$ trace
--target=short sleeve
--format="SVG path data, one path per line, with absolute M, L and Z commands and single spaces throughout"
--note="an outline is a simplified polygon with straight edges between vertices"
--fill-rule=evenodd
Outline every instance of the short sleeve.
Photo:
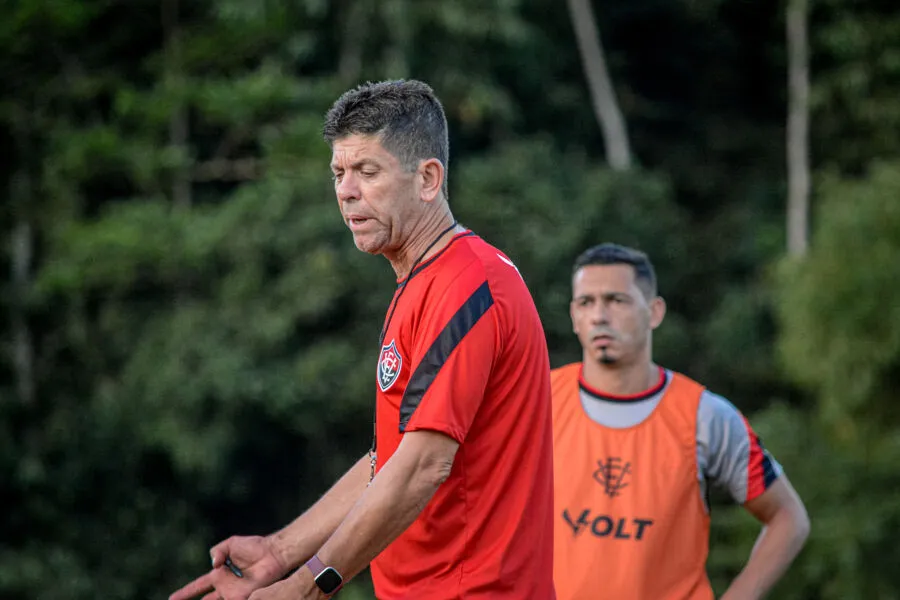
M 743 504 L 759 496 L 775 482 L 782 472 L 782 468 L 768 452 L 744 415 L 727 400 L 715 394 L 703 392 L 698 412 L 698 447 L 704 455 L 705 475 L 710 483 L 728 491 L 736 503 Z
M 462 443 L 467 435 L 484 397 L 493 366 L 497 343 L 496 308 L 488 281 L 482 276 L 474 276 L 464 271 L 447 288 L 431 298 L 419 322 L 413 342 L 412 373 L 401 402 L 400 413 L 400 431 L 432 430 L 441 432 Z

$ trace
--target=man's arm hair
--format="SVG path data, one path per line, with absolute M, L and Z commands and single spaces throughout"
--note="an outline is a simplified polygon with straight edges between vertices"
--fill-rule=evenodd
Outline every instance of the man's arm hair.
M 373 559 L 408 527 L 425 507 L 442 483 L 449 477 L 459 443 L 445 434 L 428 430 L 419 430 L 405 433 L 397 449 L 331 536 L 316 553 L 325 564 L 334 566 L 347 580 L 363 570 Z
M 810 530 L 810 523 L 804 503 L 783 473 L 765 492 L 744 504 L 745 508 L 764 525 L 751 553 L 750 559 L 723 596 L 721 600 L 756 598 L 763 598 L 784 574 L 804 545 Z
M 282 564 L 290 570 L 303 565 L 335 531 L 359 499 L 365 490 L 370 478 L 370 460 L 367 454 L 358 461 L 312 506 L 287 526 L 269 536 L 267 540 L 273 552 Z

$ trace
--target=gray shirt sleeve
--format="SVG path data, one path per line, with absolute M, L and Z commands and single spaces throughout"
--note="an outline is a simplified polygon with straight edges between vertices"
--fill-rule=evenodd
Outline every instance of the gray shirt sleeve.
M 697 449 L 698 471 L 702 496 L 706 499 L 707 485 L 711 484 L 726 490 L 739 505 L 760 496 L 782 473 L 782 468 L 766 450 L 746 419 L 735 406 L 721 396 L 705 391 L 699 403 L 697 426 Z

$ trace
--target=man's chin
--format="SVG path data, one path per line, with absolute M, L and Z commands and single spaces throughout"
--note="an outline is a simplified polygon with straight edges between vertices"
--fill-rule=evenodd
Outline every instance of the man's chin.
M 604 349 L 599 352 L 597 358 L 599 363 L 605 365 L 614 365 L 618 362 L 618 357 L 608 351 Z
M 383 253 L 383 245 L 377 240 L 375 240 L 370 237 L 361 235 L 359 236 L 354 233 L 354 242 L 358 250 L 373 255 L 378 255 Z

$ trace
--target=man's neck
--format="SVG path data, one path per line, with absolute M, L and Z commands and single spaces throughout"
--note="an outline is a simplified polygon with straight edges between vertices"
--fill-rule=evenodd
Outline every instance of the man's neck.
M 583 376 L 588 386 L 602 392 L 614 396 L 630 396 L 639 394 L 648 390 L 659 382 L 659 367 L 650 360 L 638 361 L 631 365 L 611 364 L 604 364 L 585 358 L 583 365 Z
M 447 231 L 455 221 L 451 213 L 447 212 L 432 219 L 424 220 L 421 224 L 409 237 L 406 243 L 401 246 L 396 252 L 387 257 L 399 281 L 409 276 L 414 266 L 420 265 L 438 252 L 447 245 L 452 237 L 461 227 L 457 225 L 451 230 Z

